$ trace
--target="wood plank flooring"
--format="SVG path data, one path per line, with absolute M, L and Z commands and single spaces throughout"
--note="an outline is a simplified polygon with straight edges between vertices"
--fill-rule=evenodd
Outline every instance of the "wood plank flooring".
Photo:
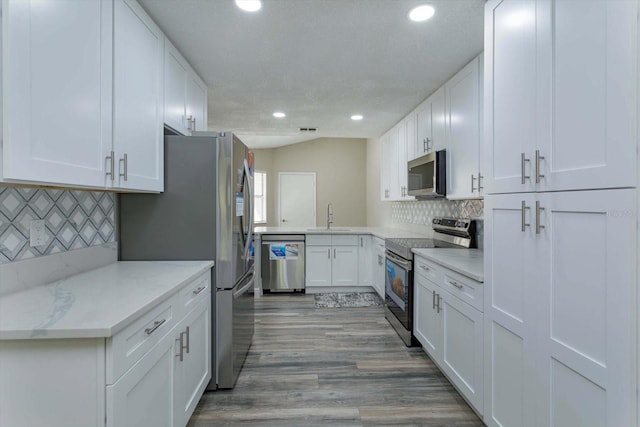
M 256 330 L 253 344 L 235 388 L 231 390 L 205 393 L 187 427 L 234 426 L 309 426 L 317 425 L 358 426 L 388 425 L 401 426 L 484 426 L 479 419 L 420 348 L 407 348 L 387 322 L 381 307 L 316 309 L 312 295 L 298 294 L 274 294 L 257 299 Z

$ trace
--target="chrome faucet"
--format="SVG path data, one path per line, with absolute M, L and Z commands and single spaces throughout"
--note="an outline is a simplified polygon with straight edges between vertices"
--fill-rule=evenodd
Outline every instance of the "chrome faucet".
M 334 222 L 333 219 L 333 208 L 332 203 L 329 203 L 327 207 L 327 230 L 330 230 L 330 225 Z

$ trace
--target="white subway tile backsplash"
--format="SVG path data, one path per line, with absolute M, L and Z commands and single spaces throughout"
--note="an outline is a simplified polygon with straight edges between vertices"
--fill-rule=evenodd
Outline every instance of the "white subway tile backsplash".
M 73 190 L 55 190 L 21 187 L 19 188 L 0 186 L 0 263 L 4 263 L 94 246 L 115 241 L 115 215 L 114 211 L 115 195 L 111 193 Z M 34 247 L 29 246 L 30 223 L 34 220 L 44 220 L 47 234 L 46 244 Z

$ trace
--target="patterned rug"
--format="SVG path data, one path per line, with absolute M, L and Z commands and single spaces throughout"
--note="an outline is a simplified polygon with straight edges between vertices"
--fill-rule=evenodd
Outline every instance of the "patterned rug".
M 328 293 L 316 294 L 314 295 L 316 308 L 340 308 L 347 307 L 351 308 L 356 307 L 377 307 L 385 304 L 375 292 L 367 292 L 363 293 L 357 292 L 352 293 Z

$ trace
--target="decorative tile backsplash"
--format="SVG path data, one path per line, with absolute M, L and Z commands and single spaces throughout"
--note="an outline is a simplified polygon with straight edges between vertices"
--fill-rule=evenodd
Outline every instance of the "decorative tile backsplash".
M 0 263 L 15 261 L 113 242 L 115 238 L 115 224 L 114 211 L 115 195 L 111 193 L 70 190 L 27 188 L 17 188 L 0 186 Z M 45 244 L 33 247 L 29 246 L 30 224 L 34 220 L 44 220 L 46 236 Z
M 434 200 L 412 201 L 394 202 L 392 206 L 392 222 L 397 223 L 412 224 L 430 226 L 434 217 L 444 217 L 467 218 L 476 220 L 476 226 L 478 247 L 483 248 L 484 228 L 484 204 L 483 200 L 466 200 L 452 201 L 444 199 L 432 199 Z
M 433 200 L 395 202 L 392 206 L 392 221 L 396 223 L 404 223 L 430 226 L 434 217 L 449 217 L 479 219 L 483 219 L 483 213 L 484 205 L 483 200 L 469 200 L 451 201 L 444 199 L 435 199 Z

